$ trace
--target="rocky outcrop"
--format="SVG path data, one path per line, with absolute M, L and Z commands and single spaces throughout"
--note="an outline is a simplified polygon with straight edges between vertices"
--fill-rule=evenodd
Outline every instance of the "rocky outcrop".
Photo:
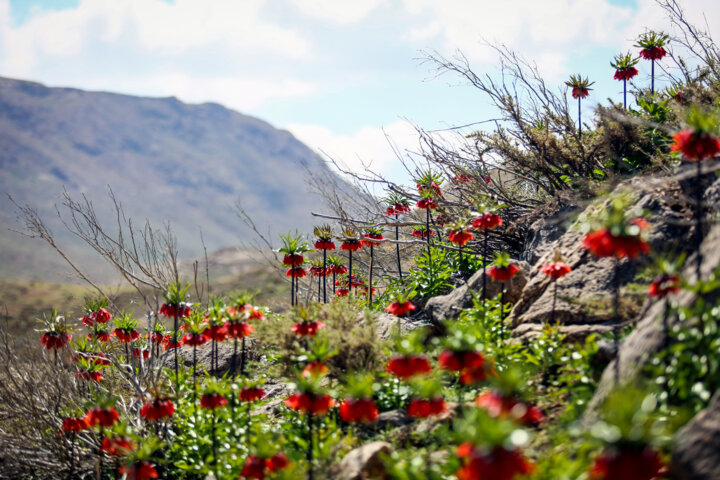
M 560 323 L 562 331 L 571 337 L 582 337 L 594 332 L 602 333 L 614 328 L 611 308 L 615 282 L 625 285 L 634 279 L 639 263 L 625 259 L 618 263 L 617 279 L 614 275 L 616 260 L 612 258 L 596 259 L 583 248 L 581 227 L 576 221 L 556 240 L 542 247 L 542 254 L 531 269 L 527 283 L 509 317 L 516 337 L 522 337 L 541 330 L 544 323 L 550 320 L 556 284 L 540 271 L 542 266 L 554 260 L 556 250 L 561 253 L 564 261 L 574 270 L 557 282 L 557 297 L 554 320 Z M 646 212 L 653 226 L 648 239 L 654 252 L 664 252 L 672 245 L 687 247 L 694 232 L 688 227 L 692 212 L 678 178 L 663 178 L 659 179 L 637 178 L 618 187 L 615 192 L 630 191 L 637 196 L 636 207 Z M 620 323 L 632 322 L 643 310 L 644 292 L 634 297 L 628 289 L 621 290 L 623 299 L 620 305 Z M 601 202 L 589 206 L 587 210 L 604 208 Z
M 675 438 L 675 446 L 672 453 L 671 466 L 672 478 L 676 480 L 715 480 L 720 479 L 720 392 L 714 398 L 708 408 L 700 413 L 681 430 L 677 434 Z
M 387 313 L 382 313 L 373 319 L 375 327 L 375 333 L 377 338 L 381 340 L 386 340 L 392 337 L 398 330 L 403 335 L 415 329 L 423 326 L 427 324 L 425 321 L 408 317 L 400 317 Z
M 437 320 L 457 317 L 463 309 L 473 306 L 473 294 L 481 299 L 483 284 L 483 270 L 477 272 L 463 285 L 456 288 L 448 294 L 431 298 L 425 306 L 425 311 Z M 520 297 L 521 292 L 525 286 L 531 268 L 527 262 L 514 260 L 513 262 L 521 269 L 510 282 L 505 282 L 505 302 L 516 302 Z M 486 293 L 486 298 L 493 298 L 499 294 L 503 286 L 501 282 L 496 282 L 487 274 Z
M 354 480 L 377 479 L 386 478 L 386 472 L 382 457 L 391 453 L 391 445 L 386 442 L 376 441 L 357 448 L 349 452 L 342 460 L 338 466 L 335 473 L 332 478 L 343 480 Z

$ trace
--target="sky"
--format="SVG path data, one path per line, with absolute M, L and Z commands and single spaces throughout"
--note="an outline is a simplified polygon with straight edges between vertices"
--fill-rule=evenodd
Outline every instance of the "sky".
M 583 107 L 583 116 L 590 117 L 596 102 L 621 101 L 622 83 L 612 80 L 613 71 L 608 64 L 616 53 L 638 50 L 632 46 L 645 29 L 670 29 L 664 13 L 652 0 L 125 0 L 0 0 L 0 76 L 37 81 L 50 85 L 159 97 L 175 96 L 188 103 L 216 102 L 289 131 L 313 149 L 355 170 L 368 163 L 371 170 L 403 184 L 409 180 L 396 155 L 418 150 L 416 128 L 442 132 L 452 128 L 497 117 L 485 97 L 456 75 L 439 74 L 427 57 L 430 51 L 449 58 L 461 51 L 477 74 L 496 74 L 497 58 L 489 44 L 504 44 L 535 63 L 547 82 L 561 91 L 569 74 L 581 74 L 596 82 L 591 96 Z M 720 39 L 720 3 L 715 0 L 679 0 L 691 20 L 706 26 Z M 649 66 L 641 62 L 638 82 L 649 81 Z

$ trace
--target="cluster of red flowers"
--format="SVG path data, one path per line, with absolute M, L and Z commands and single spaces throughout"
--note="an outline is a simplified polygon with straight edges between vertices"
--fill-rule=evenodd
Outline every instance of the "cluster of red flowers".
M 125 465 L 121 465 L 118 469 L 118 473 L 121 475 L 127 475 L 127 480 L 149 480 L 159 478 L 158 473 L 151 462 L 144 460 L 139 460 L 132 463 L 128 469 Z
M 345 400 L 340 404 L 339 409 L 340 416 L 345 422 L 352 423 L 371 423 L 376 421 L 379 415 L 379 411 L 373 400 L 370 398 L 364 398 L 356 399 L 350 398 Z
M 57 350 L 65 347 L 71 339 L 71 336 L 66 332 L 60 332 L 50 331 L 43 334 L 41 338 L 41 342 L 46 350 L 54 349 Z
M 651 46 L 640 50 L 639 54 L 643 59 L 650 60 L 660 60 L 666 56 L 667 52 L 663 47 L 659 46 Z
M 329 239 L 319 239 L 319 240 L 315 242 L 314 246 L 315 250 L 321 250 L 330 251 L 335 250 L 336 247 L 333 241 Z
M 615 256 L 619 258 L 627 257 L 634 258 L 641 254 L 648 254 L 650 250 L 649 245 L 639 235 L 617 236 L 612 234 L 609 229 L 605 228 L 586 234 L 583 241 L 584 247 L 590 251 L 595 257 L 602 257 Z M 648 223 L 643 220 L 645 225 Z
M 434 397 L 429 399 L 415 398 L 410 401 L 407 412 L 409 416 L 417 418 L 426 418 L 430 416 L 439 415 L 446 411 L 446 403 L 442 397 Z
M 423 228 L 412 229 L 412 236 L 416 238 L 424 239 L 428 238 L 428 230 L 427 230 Z M 429 233 L 431 237 L 435 235 L 435 231 L 430 230 Z
M 511 280 L 520 270 L 515 264 L 511 264 L 506 266 L 499 266 L 495 265 L 490 268 L 488 272 L 492 279 L 498 282 L 503 282 Z
M 615 73 L 613 78 L 616 80 L 629 80 L 638 75 L 639 74 L 638 70 L 634 67 L 623 68 L 617 69 Z
M 101 372 L 95 370 L 77 369 L 75 372 L 75 378 L 82 381 L 92 381 L 99 382 L 105 379 Z
M 382 243 L 380 242 L 385 239 L 383 235 L 378 233 L 367 233 L 362 235 L 365 239 L 361 240 L 365 246 L 378 246 Z
M 239 394 L 239 400 L 242 402 L 252 402 L 260 400 L 265 397 L 266 393 L 262 388 L 258 387 L 246 387 L 242 388 Z
M 515 398 L 504 396 L 497 391 L 491 390 L 478 396 L 475 401 L 477 406 L 486 410 L 492 417 L 501 418 L 511 418 L 524 425 L 538 425 L 544 418 L 543 413 L 536 407 L 517 400 Z
M 226 406 L 228 402 L 226 397 L 219 393 L 206 393 L 201 396 L 200 403 L 201 407 L 212 410 L 222 407 Z
M 476 383 L 487 379 L 489 375 L 488 367 L 485 357 L 479 352 L 468 350 L 457 351 L 449 350 L 444 350 L 438 358 L 438 362 L 442 368 L 452 371 L 457 371 L 460 375 L 460 382 L 465 385 Z
M 585 98 L 589 96 L 589 90 L 588 88 L 580 87 L 573 87 L 571 93 L 573 98 L 577 99 L 581 98 Z
M 402 317 L 406 315 L 410 312 L 416 310 L 416 306 L 409 301 L 402 302 L 394 301 L 385 308 L 386 312 L 395 315 L 395 316 Z
M 572 271 L 571 267 L 566 264 L 567 263 L 557 261 L 549 263 L 542 267 L 542 272 L 546 274 L 549 277 L 555 279 L 561 278 L 566 275 Z
M 438 183 L 433 181 L 428 184 L 429 185 L 416 184 L 417 189 L 419 194 L 425 194 L 425 192 L 430 191 L 435 195 L 442 196 L 442 193 Z
M 654 279 L 650 285 L 649 290 L 649 296 L 659 298 L 663 298 L 669 294 L 673 294 L 679 292 L 681 287 L 681 282 L 678 276 L 667 274 L 662 274 Z
M 140 415 L 148 421 L 156 421 L 173 416 L 175 409 L 173 402 L 170 399 L 157 397 L 150 402 L 143 405 L 140 411 Z
M 62 426 L 62 431 L 70 433 L 78 433 L 90 427 L 85 418 L 68 417 L 64 419 Z
M 662 477 L 665 472 L 665 467 L 657 452 L 649 448 L 624 448 L 608 450 L 595 459 L 590 471 L 590 478 L 596 480 L 650 480 Z
M 325 326 L 324 322 L 316 321 L 304 321 L 295 324 L 290 330 L 298 336 L 307 336 L 314 337 L 317 333 L 319 329 Z
M 417 375 L 428 373 L 432 371 L 430 364 L 426 358 L 422 356 L 399 356 L 391 359 L 388 363 L 386 368 L 387 372 L 401 379 L 407 379 Z
M 83 419 L 88 426 L 89 427 L 101 426 L 104 427 L 110 427 L 119 420 L 120 416 L 118 412 L 113 407 L 97 407 L 87 411 Z
M 115 337 L 119 339 L 121 343 L 129 343 L 139 338 L 140 335 L 138 331 L 134 329 L 126 329 L 116 328 L 112 333 Z
M 359 239 L 354 239 L 346 238 L 341 244 L 340 250 L 353 252 L 359 250 L 363 248 L 364 244 L 363 240 Z
M 298 392 L 283 400 L 286 406 L 294 410 L 313 415 L 324 415 L 335 405 L 335 401 L 327 394 L 315 394 L 308 392 Z
M 133 440 L 124 436 L 117 436 L 113 437 L 105 437 L 102 441 L 101 446 L 102 450 L 112 456 L 121 456 L 126 455 L 137 448 L 137 446 Z
M 436 209 L 438 205 L 437 204 L 434 200 L 433 198 L 429 197 L 427 198 L 423 198 L 419 200 L 416 204 L 416 206 L 420 209 L 426 209 L 431 210 Z
M 386 215 L 391 216 L 396 215 L 400 215 L 411 212 L 411 208 L 409 204 L 397 203 L 387 207 L 386 211 Z
M 274 473 L 288 467 L 290 463 L 287 458 L 283 453 L 277 453 L 269 458 L 251 455 L 247 459 L 240 476 L 247 478 L 260 479 L 266 478 L 266 475 Z
M 473 240 L 473 235 L 470 231 L 470 229 L 466 229 L 458 230 L 453 229 L 449 231 L 448 238 L 449 241 L 458 245 L 462 247 L 468 243 L 468 241 Z
M 484 213 L 473 219 L 472 224 L 472 228 L 479 230 L 484 230 L 493 229 L 498 227 L 502 225 L 502 218 L 496 214 L 490 213 Z
M 720 139 L 717 138 L 710 134 L 687 129 L 679 132 L 673 137 L 673 144 L 670 150 L 682 152 L 684 156 L 690 160 L 700 161 L 706 158 L 711 158 L 717 155 L 720 151 Z
M 99 308 L 98 310 L 89 313 L 80 318 L 82 324 L 92 328 L 96 323 L 100 324 L 104 324 L 112 319 L 112 315 L 107 309 L 103 308 Z
M 464 443 L 458 446 L 457 455 L 462 460 L 462 465 L 455 474 L 459 480 L 511 480 L 517 475 L 528 475 L 534 470 L 534 464 L 528 460 L 518 450 L 509 450 L 501 446 L 495 446 L 489 451 L 482 450 L 469 443 Z
M 170 318 L 177 316 L 177 317 L 182 318 L 188 317 L 191 313 L 191 309 L 189 305 L 183 302 L 176 304 L 164 303 L 161 307 L 159 311 L 160 314 Z

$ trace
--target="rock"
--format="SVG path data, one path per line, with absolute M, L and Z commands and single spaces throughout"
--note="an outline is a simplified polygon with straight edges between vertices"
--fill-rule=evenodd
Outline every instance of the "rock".
M 671 470 L 672 478 L 676 480 L 715 480 L 720 479 L 720 392 L 714 397 L 707 409 L 699 413 L 677 433 L 671 459 Z
M 231 370 L 234 347 L 234 340 L 227 340 L 226 342 L 217 342 L 217 358 L 218 362 L 216 368 L 211 368 L 211 342 L 208 342 L 196 348 L 197 366 L 198 373 L 204 371 L 216 375 L 222 375 Z M 179 354 L 182 358 L 181 362 L 187 367 L 192 367 L 193 355 L 193 347 L 188 346 L 184 346 L 179 349 Z M 252 348 L 255 341 L 253 338 L 246 338 L 246 362 L 258 360 L 256 352 Z M 238 340 L 238 344 L 236 362 L 236 372 L 240 372 L 241 358 L 241 340 Z M 170 361 L 174 366 L 174 360 L 170 357 Z
M 382 412 L 379 415 L 377 421 L 374 425 L 377 429 L 382 430 L 389 427 L 392 428 L 401 427 L 412 423 L 413 419 L 407 415 L 405 410 L 398 409 Z
M 551 243 L 557 240 L 566 232 L 568 220 L 571 216 L 579 212 L 580 208 L 574 205 L 569 205 L 558 210 L 553 216 L 540 219 L 532 223 L 529 229 L 520 259 L 527 262 L 531 265 L 535 264 L 539 259 L 550 251 Z
M 391 450 L 391 445 L 386 442 L 376 441 L 357 448 L 349 452 L 342 460 L 338 466 L 336 474 L 331 477 L 342 480 L 354 480 L 377 479 L 386 478 L 386 471 L 381 456 L 390 454 Z
M 456 288 L 448 294 L 431 298 L 426 304 L 425 311 L 431 312 L 434 319 L 439 320 L 450 318 L 456 318 L 462 310 L 473 306 L 473 292 L 481 299 L 483 280 L 483 271 L 477 271 L 463 286 Z M 512 260 L 521 270 L 506 284 L 505 301 L 514 302 L 518 300 L 521 292 L 526 283 L 530 268 L 527 262 Z M 495 282 L 488 274 L 486 288 L 486 298 L 493 298 L 501 292 L 502 282 Z
M 410 317 L 400 317 L 387 313 L 383 313 L 374 318 L 375 330 L 376 335 L 379 340 L 386 340 L 392 337 L 399 325 L 401 334 L 406 334 L 415 329 L 427 325 L 424 321 Z
M 557 285 L 557 298 L 555 312 L 555 321 L 560 323 L 561 330 L 578 339 L 591 333 L 600 333 L 613 329 L 612 302 L 615 280 L 614 276 L 615 258 L 595 258 L 581 246 L 583 235 L 577 225 L 573 225 L 559 238 L 548 245 L 531 270 L 527 283 L 509 316 L 509 320 L 514 328 L 513 336 L 527 336 L 541 329 L 543 323 L 551 320 L 554 292 Z M 648 239 L 654 251 L 666 251 L 668 246 L 676 242 L 682 247 L 687 247 L 691 234 L 686 226 L 688 211 L 687 200 L 675 178 L 650 179 L 645 177 L 634 179 L 617 187 L 616 191 L 631 190 L 637 194 L 636 207 L 649 212 L 652 226 Z M 562 253 L 563 259 L 573 270 L 555 283 L 540 271 L 543 266 L 554 260 L 556 249 Z M 620 323 L 624 324 L 633 320 L 641 311 L 642 301 L 621 290 Z M 635 277 L 638 263 L 625 259 L 618 264 L 619 283 L 624 286 Z M 602 205 L 590 205 L 587 209 L 599 209 Z M 644 300 L 644 291 L 640 296 Z

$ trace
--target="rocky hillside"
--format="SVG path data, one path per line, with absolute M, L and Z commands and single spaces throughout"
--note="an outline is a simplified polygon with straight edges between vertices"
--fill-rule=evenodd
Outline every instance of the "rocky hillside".
M 175 98 L 146 98 L 65 88 L 49 88 L 38 83 L 0 78 L 0 190 L 3 194 L 0 198 L 0 261 L 4 274 L 28 277 L 39 271 L 44 277 L 57 275 L 59 262 L 38 242 L 27 242 L 8 230 L 21 228 L 7 195 L 11 195 L 18 203 L 32 205 L 50 224 L 72 253 L 86 256 L 78 247 L 78 239 L 66 233 L 55 217 L 55 208 L 64 189 L 76 199 L 85 194 L 101 212 L 109 212 L 108 188 L 112 189 L 128 215 L 138 222 L 147 218 L 157 224 L 169 221 L 178 238 L 182 256 L 195 256 L 201 254 L 200 229 L 209 250 L 235 245 L 248 236 L 248 230 L 233 212 L 233 206 L 238 200 L 253 217 L 260 231 L 282 232 L 292 228 L 307 229 L 311 224 L 310 212 L 319 199 L 309 192 L 305 180 L 308 170 L 320 177 L 335 178 L 320 158 L 286 131 L 276 129 L 267 123 L 214 104 L 188 105 Z M 114 219 L 108 218 L 107 224 L 112 226 Z

